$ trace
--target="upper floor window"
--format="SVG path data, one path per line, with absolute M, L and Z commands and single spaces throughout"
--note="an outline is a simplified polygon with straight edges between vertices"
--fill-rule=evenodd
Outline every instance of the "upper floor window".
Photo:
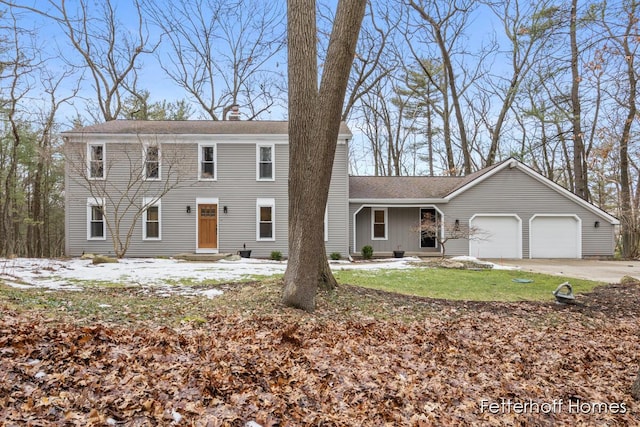
M 156 180 L 160 179 L 160 148 L 156 145 L 147 145 L 144 149 L 144 175 L 145 179 L 150 180 Z
M 274 144 L 257 144 L 257 180 L 263 180 L 270 181 L 274 180 Z
M 217 171 L 216 158 L 216 144 L 211 145 L 199 144 L 199 169 L 198 176 L 200 180 L 216 180 Z
M 88 175 L 90 179 L 105 179 L 105 145 L 101 143 L 99 144 L 88 144 L 87 148 L 88 168 Z
M 159 200 L 155 200 L 152 198 L 145 198 L 143 202 L 145 207 L 143 218 L 143 240 L 160 240 L 161 236 L 160 230 L 161 208 L 161 204 Z
M 87 240 L 105 240 L 105 234 L 106 224 L 104 214 L 104 199 L 100 198 L 89 198 L 87 201 Z

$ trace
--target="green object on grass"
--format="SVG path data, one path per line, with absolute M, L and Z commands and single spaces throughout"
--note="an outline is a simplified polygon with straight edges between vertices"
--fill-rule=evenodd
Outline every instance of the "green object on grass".
M 516 278 L 513 278 L 512 281 L 518 283 L 531 283 L 535 281 L 531 279 Z

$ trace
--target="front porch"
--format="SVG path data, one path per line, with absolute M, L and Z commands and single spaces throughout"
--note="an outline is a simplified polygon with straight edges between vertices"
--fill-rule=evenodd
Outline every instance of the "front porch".
M 386 205 L 378 204 L 366 205 L 353 206 L 352 215 L 353 233 L 351 245 L 352 256 L 360 257 L 362 248 L 367 245 L 373 248 L 373 256 L 377 258 L 386 257 L 393 257 L 393 251 L 405 251 L 405 256 L 438 257 L 442 255 L 442 248 L 437 238 L 442 232 L 441 228 L 443 213 L 433 205 Z M 429 233 L 421 232 L 421 221 L 425 218 L 433 218 L 433 232 Z

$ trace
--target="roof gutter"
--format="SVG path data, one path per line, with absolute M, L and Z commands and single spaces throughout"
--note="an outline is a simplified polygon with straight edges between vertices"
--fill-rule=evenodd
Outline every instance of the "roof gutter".
M 395 205 L 399 207 L 407 205 L 436 204 L 448 203 L 449 199 L 437 198 L 414 199 L 410 198 L 388 198 L 384 199 L 380 198 L 350 198 L 349 201 L 351 203 L 372 204 L 379 205 L 383 204 L 388 205 Z

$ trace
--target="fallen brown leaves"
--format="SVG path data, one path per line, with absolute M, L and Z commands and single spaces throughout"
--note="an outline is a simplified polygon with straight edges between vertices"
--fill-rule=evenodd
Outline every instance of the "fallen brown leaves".
M 40 314 L 0 309 L 0 417 L 6 425 L 194 425 L 199 426 L 244 425 L 251 420 L 262 426 L 333 425 L 640 425 L 640 406 L 629 393 L 640 359 L 638 284 L 608 292 L 600 290 L 582 300 L 578 306 L 561 307 L 548 303 L 470 303 L 429 300 L 358 290 L 360 298 L 387 297 L 397 310 L 429 305 L 431 312 L 417 320 L 383 320 L 363 315 L 339 316 L 326 304 L 313 316 L 282 308 L 265 315 L 224 311 L 212 313 L 203 327 L 128 327 L 100 324 L 85 326 L 69 322 L 50 321 Z M 504 403 L 552 404 L 562 401 L 554 410 L 518 411 Z M 578 403 L 607 404 L 576 413 Z M 503 405 L 497 414 L 481 406 L 483 402 Z M 610 410 L 612 404 L 624 404 L 625 414 Z

